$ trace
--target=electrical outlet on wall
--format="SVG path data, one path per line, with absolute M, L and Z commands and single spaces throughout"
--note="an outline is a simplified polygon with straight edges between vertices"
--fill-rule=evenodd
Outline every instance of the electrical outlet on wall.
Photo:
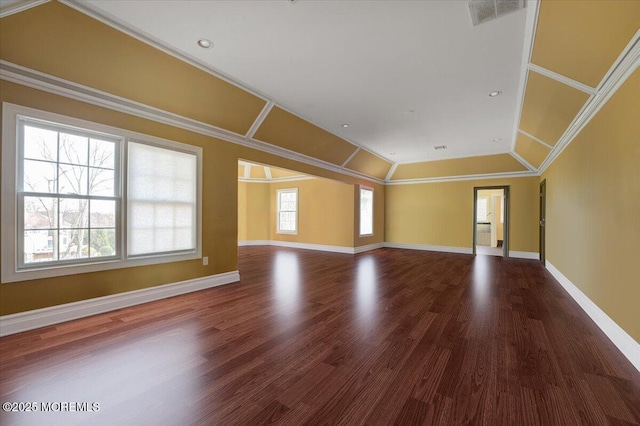
M 206 256 L 202 258 L 203 264 L 203 266 L 207 266 L 208 264 L 208 257 Z

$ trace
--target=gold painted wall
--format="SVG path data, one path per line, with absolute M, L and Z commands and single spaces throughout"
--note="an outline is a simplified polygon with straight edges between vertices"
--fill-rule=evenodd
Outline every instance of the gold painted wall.
M 238 181 L 238 186 L 238 241 L 242 241 L 247 240 L 247 183 Z
M 390 242 L 472 248 L 473 239 L 473 188 L 479 186 L 510 185 L 510 240 L 510 250 L 533 252 L 538 252 L 538 189 L 539 181 L 537 177 L 517 178 L 474 180 L 434 183 L 391 185 L 386 187 L 385 220 L 385 241 Z
M 634 339 L 640 343 L 640 314 L 638 308 L 640 295 L 640 188 L 640 69 L 635 72 L 546 171 L 540 179 L 546 179 L 547 209 L 546 258 Z
M 237 146 L 209 137 L 47 93 L 4 81 L 0 81 L 0 100 L 90 121 L 198 146 L 203 148 L 203 161 L 202 254 L 209 257 L 209 266 L 203 266 L 201 260 L 184 261 L 37 280 L 0 284 L 0 315 L 8 314 L 134 290 L 236 270 L 237 266 L 237 163 L 238 157 Z
M 354 185 L 323 179 L 315 179 L 290 182 L 282 182 L 269 184 L 270 196 L 270 208 L 269 212 L 271 240 L 349 247 L 353 247 L 354 223 Z M 298 231 L 297 235 L 287 234 L 277 234 L 276 229 L 276 189 L 298 188 Z
M 269 185 L 264 183 L 238 182 L 239 196 L 244 188 L 246 199 L 243 212 L 239 212 L 239 227 L 243 227 L 240 223 L 241 215 L 244 215 L 245 222 L 244 225 L 244 237 L 240 238 L 239 232 L 239 241 L 252 240 L 267 240 L 270 238 L 269 234 L 270 230 L 269 225 L 270 194 Z

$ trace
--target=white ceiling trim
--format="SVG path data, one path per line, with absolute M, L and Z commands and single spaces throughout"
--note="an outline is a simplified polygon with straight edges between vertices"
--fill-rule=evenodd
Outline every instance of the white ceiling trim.
M 251 171 L 252 165 L 250 164 L 246 164 L 244 167 L 244 178 L 246 179 L 250 179 L 251 175 Z
M 0 19 L 26 10 L 40 5 L 48 2 L 51 0 L 28 0 L 24 1 L 21 1 L 3 8 L 0 8 Z
M 69 98 L 165 124 L 268 153 L 345 175 L 382 184 L 382 180 L 347 169 L 328 162 L 253 139 L 249 139 L 236 133 L 137 102 L 133 101 L 53 76 L 0 60 L 0 79 L 8 81 Z
M 251 94 L 266 101 L 271 100 L 264 94 L 240 82 L 220 71 L 183 52 L 175 50 L 149 34 L 145 34 L 140 32 L 131 30 L 124 22 L 108 14 L 97 11 L 77 0 L 58 0 L 59 2 L 68 6 L 109 26 L 159 50 L 210 74 Z
M 391 179 L 396 170 L 399 165 L 398 163 L 394 163 L 387 174 L 385 178 L 385 182 L 389 182 Z
M 274 102 L 268 101 L 254 122 L 245 136 L 246 137 L 252 139 L 255 134 L 266 118 L 274 106 Z
M 266 179 L 271 180 L 272 178 L 271 171 L 270 167 L 264 166 L 264 170 L 266 178 Z
M 346 166 L 357 154 L 362 148 L 363 147 L 358 146 L 357 147 L 342 164 L 341 167 L 346 167 Z
M 531 63 L 526 67 L 530 70 L 562 83 L 566 85 L 574 88 L 590 95 L 594 95 L 596 93 L 596 89 L 567 77 L 537 65 Z
M 542 164 L 539 170 L 540 174 L 544 172 L 549 166 L 564 150 L 624 83 L 631 74 L 640 67 L 640 31 L 638 31 L 630 41 L 623 51 L 624 53 L 619 56 L 606 75 L 606 79 L 603 84 L 599 85 L 601 88 L 598 93 L 590 97 L 559 140 L 554 149 Z
M 521 66 L 521 73 L 519 85 L 519 90 L 517 102 L 518 108 L 516 115 L 511 146 L 511 151 L 515 151 L 515 147 L 524 100 L 524 96 L 526 89 L 528 74 L 527 67 L 531 60 L 535 38 L 540 5 L 539 0 L 528 0 L 526 21 L 525 26 L 525 39 L 523 45 L 523 50 Z
M 514 158 L 524 166 L 532 172 L 536 172 L 537 174 L 537 168 L 531 164 L 516 152 L 512 152 L 511 155 Z
M 292 177 L 275 178 L 269 179 L 247 178 L 238 178 L 238 181 L 248 183 L 269 183 L 288 182 L 292 182 L 310 180 L 319 179 L 312 176 L 294 176 Z
M 534 172 L 529 171 L 527 172 L 514 172 L 506 173 L 484 174 L 480 174 L 460 176 L 430 178 L 414 179 L 396 180 L 388 182 L 384 185 L 401 185 L 414 184 L 433 183 L 437 183 L 457 181 L 478 180 L 498 179 L 509 178 L 532 177 L 538 176 L 538 174 Z
M 552 150 L 555 148 L 553 146 L 530 134 L 520 129 L 519 128 L 519 133 L 520 133 L 526 136 L 544 146 Z

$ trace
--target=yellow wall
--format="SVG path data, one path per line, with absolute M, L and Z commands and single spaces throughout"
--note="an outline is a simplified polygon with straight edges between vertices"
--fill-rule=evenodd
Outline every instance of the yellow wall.
M 282 182 L 270 184 L 270 234 L 272 240 L 349 247 L 353 247 L 353 197 L 354 185 L 350 185 L 325 179 L 314 179 L 291 182 Z M 277 209 L 276 196 L 276 190 L 286 188 L 298 188 L 298 234 L 277 234 L 276 229 L 276 213 Z
M 472 248 L 473 242 L 473 188 L 479 186 L 510 186 L 510 250 L 533 252 L 538 252 L 538 188 L 539 182 L 537 177 L 494 179 L 400 185 L 386 186 L 385 221 L 385 237 L 388 242 Z
M 247 240 L 247 183 L 238 181 L 238 205 L 237 209 L 238 219 L 238 240 L 241 241 Z
M 270 237 L 270 220 L 268 214 L 270 207 L 270 193 L 268 184 L 254 183 L 248 183 L 238 182 L 239 186 L 245 186 L 246 190 L 246 202 L 244 215 L 246 220 L 245 227 L 246 231 L 244 239 L 239 238 L 240 241 L 247 240 L 268 240 Z
M 640 312 L 638 305 L 640 296 L 640 69 L 635 72 L 546 171 L 542 177 L 546 182 L 547 206 L 546 258 L 552 264 L 636 340 L 640 342 Z

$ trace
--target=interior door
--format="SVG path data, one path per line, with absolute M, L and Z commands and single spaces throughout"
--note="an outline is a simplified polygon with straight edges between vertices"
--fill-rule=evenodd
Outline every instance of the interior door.
M 545 263 L 545 240 L 546 218 L 546 180 L 543 180 L 540 184 L 540 206 L 539 235 L 540 257 L 541 262 Z

